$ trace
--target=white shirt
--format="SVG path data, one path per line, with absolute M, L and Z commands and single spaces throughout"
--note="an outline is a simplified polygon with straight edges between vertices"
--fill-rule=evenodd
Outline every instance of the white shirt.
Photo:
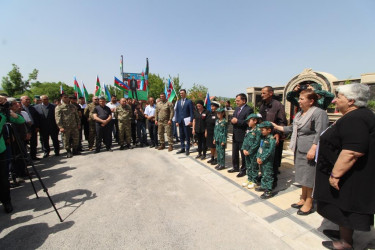
M 21 111 L 21 114 L 23 118 L 24 118 L 26 123 L 31 122 L 31 121 L 30 117 L 26 111 Z
M 145 110 L 144 114 L 148 116 L 155 116 L 155 111 L 156 107 L 155 103 L 153 106 L 149 105 L 145 108 Z
M 115 110 L 117 106 L 118 107 L 120 105 L 119 102 L 117 102 L 114 104 L 111 102 L 107 103 L 106 106 L 110 108 L 112 111 L 113 107 Z M 114 112 L 112 112 L 112 119 L 115 119 L 114 114 Z
M 87 105 L 86 102 L 85 104 L 81 105 L 83 104 L 79 104 L 83 110 L 84 109 L 88 106 Z

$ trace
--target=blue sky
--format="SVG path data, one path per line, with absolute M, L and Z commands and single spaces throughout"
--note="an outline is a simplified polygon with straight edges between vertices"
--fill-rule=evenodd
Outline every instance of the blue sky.
M 39 71 L 38 81 L 62 81 L 72 86 L 74 75 L 79 82 L 83 81 L 90 92 L 93 92 L 97 73 L 102 83 L 113 84 L 113 76 L 119 77 L 120 54 L 124 54 L 124 67 L 126 72 L 141 72 L 145 67 L 145 57 L 149 58 L 151 72 L 164 77 L 179 75 L 184 88 L 189 89 L 195 83 L 207 86 L 211 95 L 232 97 L 241 92 L 245 92 L 247 87 L 268 85 L 279 86 L 285 85 L 289 80 L 306 68 L 331 73 L 339 79 L 359 78 L 360 74 L 374 72 L 375 38 L 375 1 L 369 0 L 350 1 L 346 0 L 288 1 L 271 0 L 263 1 L 238 1 L 206 0 L 174 1 L 170 0 L 106 1 L 89 0 L 85 1 L 23 0 L 0 0 L 0 77 L 5 76 L 11 69 L 11 63 L 17 64 L 25 77 L 36 67 Z

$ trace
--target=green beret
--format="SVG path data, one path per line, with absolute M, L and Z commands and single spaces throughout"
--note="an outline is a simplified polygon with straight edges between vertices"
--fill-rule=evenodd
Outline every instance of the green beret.
M 255 119 L 262 118 L 260 114 L 253 113 L 251 114 L 248 116 L 246 116 L 248 117 L 244 120 L 247 121 L 252 118 L 257 118 Z
M 40 96 L 38 95 L 34 95 L 34 99 L 35 99 L 39 100 L 40 98 Z
M 316 90 L 322 90 L 322 88 L 320 84 L 316 83 L 311 83 L 310 86 L 314 88 Z
M 272 123 L 268 121 L 266 121 L 262 122 L 259 126 L 259 128 L 269 128 L 273 129 L 273 127 Z
M 218 112 L 225 112 L 225 109 L 223 108 L 219 108 L 215 111 Z

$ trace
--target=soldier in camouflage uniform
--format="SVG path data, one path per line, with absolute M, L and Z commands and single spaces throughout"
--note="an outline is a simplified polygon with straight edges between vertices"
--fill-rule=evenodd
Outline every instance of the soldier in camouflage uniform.
M 89 150 L 92 151 L 95 142 L 96 134 L 96 130 L 95 123 L 96 123 L 93 117 L 93 111 L 96 106 L 99 105 L 99 97 L 95 96 L 92 99 L 92 103 L 88 104 L 84 111 L 84 116 L 86 116 L 88 120 L 89 126 L 89 135 L 88 142 Z
M 259 148 L 256 156 L 257 162 L 261 167 L 262 177 L 261 182 L 261 186 L 255 189 L 257 191 L 265 191 L 261 196 L 262 199 L 267 199 L 273 196 L 272 192 L 273 180 L 274 180 L 273 173 L 273 168 L 274 158 L 275 152 L 276 142 L 272 134 L 273 125 L 268 121 L 264 121 L 258 126 L 261 130 L 261 139 Z
M 119 134 L 119 138 L 120 150 L 126 149 L 125 148 L 124 139 L 126 135 L 126 147 L 130 149 L 132 149 L 131 142 L 131 125 L 132 111 L 131 106 L 127 104 L 127 102 L 125 98 L 121 98 L 120 103 L 120 104 L 116 109 L 114 113 L 115 118 L 118 120 Z
M 218 165 L 214 169 L 221 170 L 225 169 L 225 150 L 227 142 L 227 122 L 225 118 L 225 110 L 224 108 L 220 108 L 216 110 L 218 119 L 216 119 L 214 130 L 213 144 L 217 145 L 216 146 L 217 154 L 217 159 Z
M 250 189 L 255 187 L 258 174 L 259 170 L 258 165 L 256 159 L 257 151 L 259 147 L 261 134 L 258 124 L 262 116 L 253 113 L 248 116 L 245 120 L 248 124 L 249 127 L 246 133 L 242 146 L 241 150 L 243 150 L 245 157 L 246 167 L 247 169 L 248 181 L 241 185 Z
M 160 102 L 158 103 L 157 104 L 155 112 L 155 123 L 158 127 L 158 132 L 160 143 L 158 150 L 163 150 L 165 147 L 165 140 L 164 135 L 165 131 L 166 131 L 168 139 L 168 144 L 169 146 L 168 151 L 172 151 L 173 149 L 173 139 L 171 125 L 172 127 L 172 121 L 174 114 L 174 108 L 172 103 L 167 101 L 165 93 L 161 93 L 160 96 Z
M 62 99 L 63 103 L 55 108 L 55 115 L 56 123 L 60 130 L 63 135 L 63 143 L 65 148 L 67 152 L 67 157 L 70 158 L 72 157 L 71 145 L 70 140 L 72 140 L 72 145 L 74 153 L 79 155 L 81 153 L 78 150 L 80 121 L 77 109 L 74 105 L 70 104 L 68 95 L 62 93 Z

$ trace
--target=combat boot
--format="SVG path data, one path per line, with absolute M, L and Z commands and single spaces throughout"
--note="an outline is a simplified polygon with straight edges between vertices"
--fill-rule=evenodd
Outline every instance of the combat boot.
M 73 149 L 73 155 L 81 155 L 81 151 L 80 153 L 79 149 Z
M 173 150 L 173 145 L 169 145 L 168 150 L 169 152 Z
M 158 150 L 162 150 L 165 149 L 165 144 L 163 143 L 161 143 L 158 149 Z
M 120 150 L 124 150 L 125 148 L 124 144 L 123 146 L 122 144 L 120 147 Z
M 70 149 L 68 150 L 67 151 L 67 158 L 72 158 L 73 156 L 73 155 Z

